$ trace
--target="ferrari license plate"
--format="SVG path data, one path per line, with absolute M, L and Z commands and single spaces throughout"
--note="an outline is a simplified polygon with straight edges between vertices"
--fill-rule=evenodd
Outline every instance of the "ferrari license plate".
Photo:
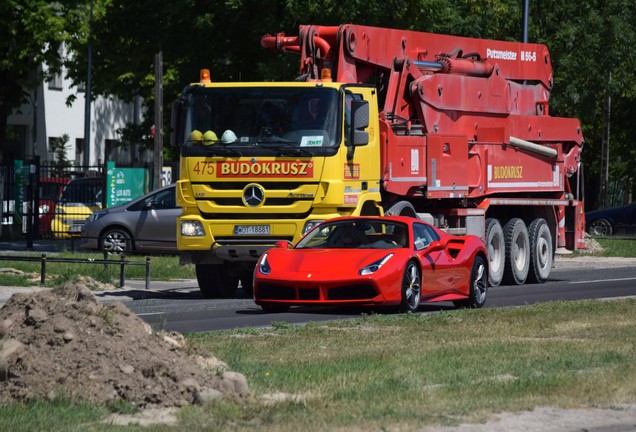
M 270 225 L 236 225 L 234 228 L 234 235 L 238 236 L 249 235 L 270 235 Z

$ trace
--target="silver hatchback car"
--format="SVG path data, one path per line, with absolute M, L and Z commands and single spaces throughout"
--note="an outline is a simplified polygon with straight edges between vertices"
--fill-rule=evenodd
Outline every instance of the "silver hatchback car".
M 175 199 L 175 185 L 173 184 L 149 193 L 128 203 L 99 211 L 93 214 L 88 218 L 81 231 L 81 247 L 117 254 L 133 252 L 145 252 L 172 253 L 177 251 L 176 240 L 176 221 L 181 212 L 181 208 L 176 206 Z

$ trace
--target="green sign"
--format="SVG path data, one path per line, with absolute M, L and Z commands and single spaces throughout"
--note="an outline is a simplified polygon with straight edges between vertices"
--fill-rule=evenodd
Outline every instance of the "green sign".
M 124 204 L 148 192 L 148 179 L 147 170 L 143 168 L 116 168 L 114 162 L 107 162 L 107 185 L 106 206 L 109 207 Z

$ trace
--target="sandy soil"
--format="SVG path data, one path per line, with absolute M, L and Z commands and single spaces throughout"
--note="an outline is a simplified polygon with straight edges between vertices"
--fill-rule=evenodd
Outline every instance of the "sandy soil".
M 0 403 L 33 399 L 52 399 L 59 397 L 85 400 L 102 404 L 123 400 L 142 408 L 175 407 L 202 402 L 207 398 L 224 396 L 239 397 L 247 395 L 247 384 L 243 376 L 226 370 L 227 366 L 206 353 L 185 349 L 185 340 L 180 334 L 162 334 L 151 331 L 150 327 L 121 303 L 103 304 L 85 287 L 68 284 L 59 288 L 14 294 L 0 310 Z

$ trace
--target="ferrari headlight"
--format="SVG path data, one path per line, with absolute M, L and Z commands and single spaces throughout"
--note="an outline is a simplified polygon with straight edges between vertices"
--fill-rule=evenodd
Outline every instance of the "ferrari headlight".
M 259 261 L 258 266 L 258 270 L 261 274 L 265 275 L 269 275 L 271 271 L 271 267 L 269 265 L 267 258 L 267 252 L 266 254 L 265 252 Z
M 372 263 L 362 268 L 359 272 L 360 275 L 367 275 L 372 274 L 379 270 L 393 255 L 392 253 L 387 255 L 383 258 Z
M 201 223 L 202 222 L 196 221 L 185 220 L 180 222 L 180 231 L 182 236 L 187 237 L 201 237 L 205 236 L 205 232 Z

